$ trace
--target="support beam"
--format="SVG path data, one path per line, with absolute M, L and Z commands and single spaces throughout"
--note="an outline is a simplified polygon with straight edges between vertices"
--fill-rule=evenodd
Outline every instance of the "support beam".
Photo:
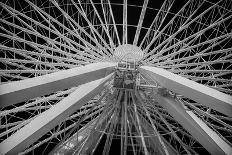
M 162 86 L 168 89 L 191 99 L 202 104 L 220 112 L 231 117 L 232 117 L 232 96 L 223 93 L 214 89 L 210 88 L 206 86 L 190 80 L 160 68 L 146 66 L 142 66 L 139 70 L 144 76 L 155 81 L 156 81 Z
M 54 92 L 60 90 L 68 88 L 82 84 L 95 80 L 99 79 L 104 77 L 111 72 L 112 72 L 114 66 L 116 66 L 116 63 L 110 63 L 103 62 L 99 63 L 95 63 L 80 67 L 62 71 L 49 74 L 42 76 L 37 77 L 9 83 L 0 85 L 0 100 L 1 102 L 0 107 L 3 107 L 22 102 L 29 99 Z
M 95 118 L 87 124 L 79 129 L 78 132 L 75 133 L 64 141 L 64 139 L 61 141 L 59 143 L 50 153 L 49 151 L 49 155 L 52 155 L 62 153 L 66 154 L 71 153 L 77 149 L 75 148 L 77 148 L 83 143 L 86 138 L 90 133 L 92 129 L 96 123 L 96 122 L 98 118 L 99 117 Z M 67 148 L 63 146 L 69 146 L 68 143 L 72 143 L 74 146 L 71 148 Z
M 122 44 L 127 44 L 127 38 L 128 40 L 127 35 L 127 25 L 128 27 L 127 22 L 127 0 L 124 0 L 123 3 L 123 37 L 122 41 L 123 39 Z
M 140 16 L 138 24 L 135 35 L 133 43 L 133 45 L 137 45 L 137 44 L 139 37 L 142 26 L 144 19 L 144 18 L 146 11 L 149 0 L 144 0 L 144 1 L 141 13 L 140 12 Z
M 135 102 L 135 98 L 134 97 L 136 96 L 132 95 L 133 105 L 136 118 L 137 124 L 138 124 L 139 132 L 139 136 L 141 137 L 142 145 L 144 150 L 144 154 L 147 155 L 148 155 L 147 145 L 146 145 L 144 136 L 141 125 L 140 120 L 138 114 L 137 107 Z
M 168 97 L 164 97 L 159 94 L 154 95 L 154 96 L 161 106 L 163 106 L 168 112 L 170 114 L 174 117 L 174 119 L 178 121 L 198 142 L 212 154 L 221 154 L 219 155 L 226 154 L 232 154 L 232 147 L 228 144 L 215 132 L 210 128 L 199 118 L 191 111 L 186 111 L 182 104 L 171 97 L 167 96 Z
M 117 41 L 118 44 L 116 45 L 121 45 L 121 42 L 119 38 L 118 30 L 116 26 L 115 19 L 112 9 L 110 2 L 111 3 L 109 0 L 105 0 L 107 1 L 104 3 L 108 4 L 110 13 L 112 20 L 114 29 L 117 39 L 118 43 Z M 102 0 L 101 1 L 102 3 Z
M 67 97 L 48 110 L 44 112 L 38 116 L 31 122 L 18 131 L 7 139 L 0 143 L 0 154 L 16 154 L 20 152 L 30 145 L 32 144 L 43 135 L 45 134 L 63 120 L 78 109 L 80 109 L 86 102 L 90 100 L 104 89 L 104 86 L 109 79 L 111 79 L 112 75 L 113 74 L 111 74 L 107 76 L 107 77 L 87 83 L 82 85 L 77 88 L 77 90 L 72 93 Z
M 140 94 L 139 96 L 138 91 L 135 91 L 135 95 L 142 106 L 143 110 L 145 111 L 146 115 L 152 126 L 153 130 L 152 130 L 154 133 L 154 135 L 157 135 L 158 143 L 160 145 L 160 149 L 163 154 L 167 155 L 171 154 L 168 152 L 168 150 L 162 139 L 160 134 L 155 126 L 154 122 L 153 122 L 151 117 L 150 114 L 145 106 L 143 101 L 141 99 Z
M 113 105 L 113 108 L 111 105 L 108 105 L 108 107 L 104 109 L 104 110 L 101 114 L 96 123 L 96 126 L 92 128 L 91 132 L 89 134 L 87 139 L 83 145 L 79 149 L 77 154 L 92 154 L 94 153 L 96 148 L 100 142 L 104 134 L 106 129 L 107 129 L 112 121 L 114 113 L 115 108 L 114 107 L 116 105 Z M 96 130 L 99 126 L 103 127 L 104 131 L 103 132 L 99 132 Z M 105 120 L 109 117 L 111 116 L 111 118 L 107 121 Z

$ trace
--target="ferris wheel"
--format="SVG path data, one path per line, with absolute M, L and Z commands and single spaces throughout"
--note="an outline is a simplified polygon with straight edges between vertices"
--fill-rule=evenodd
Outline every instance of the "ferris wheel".
M 146 0 L 142 1 L 124 0 L 1 0 L 0 5 L 0 132 L 0 154 L 52 154 L 56 155 L 71 154 L 85 155 L 109 154 L 134 155 L 167 154 L 232 154 L 232 0 Z

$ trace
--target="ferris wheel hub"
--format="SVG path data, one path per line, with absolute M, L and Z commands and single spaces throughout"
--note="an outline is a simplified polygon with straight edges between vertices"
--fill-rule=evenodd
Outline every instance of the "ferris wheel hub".
M 142 50 L 138 47 L 134 45 L 130 44 L 122 44 L 124 45 L 119 45 L 115 50 L 114 55 L 118 60 L 119 61 L 136 62 L 142 59 L 144 54 Z

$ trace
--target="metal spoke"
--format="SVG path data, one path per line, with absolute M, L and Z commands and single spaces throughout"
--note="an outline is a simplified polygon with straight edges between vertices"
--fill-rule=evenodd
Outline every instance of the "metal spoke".
M 0 5 L 0 149 L 0 154 L 47 154 L 52 155 L 65 154 L 107 154 L 134 155 L 147 154 L 230 154 L 232 150 L 232 59 L 232 0 L 153 0 L 133 1 L 123 0 L 119 1 L 109 0 L 1 0 Z

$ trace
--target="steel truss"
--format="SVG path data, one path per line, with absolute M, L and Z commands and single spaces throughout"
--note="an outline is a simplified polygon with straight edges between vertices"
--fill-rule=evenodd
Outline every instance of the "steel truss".
M 134 154 L 166 154 L 232 154 L 232 44 L 232 0 L 167 0 L 132 2 L 124 0 L 121 3 L 111 0 L 4 0 L 0 4 L 0 150 L 0 154 L 39 154 L 59 154 Z M 135 48 L 143 57 L 128 63 L 124 50 L 131 54 Z M 120 68 L 121 61 L 128 64 L 127 68 Z M 115 84 L 118 75 L 119 84 Z M 119 51 L 119 57 L 114 52 Z M 131 67 L 131 63 L 136 65 Z

